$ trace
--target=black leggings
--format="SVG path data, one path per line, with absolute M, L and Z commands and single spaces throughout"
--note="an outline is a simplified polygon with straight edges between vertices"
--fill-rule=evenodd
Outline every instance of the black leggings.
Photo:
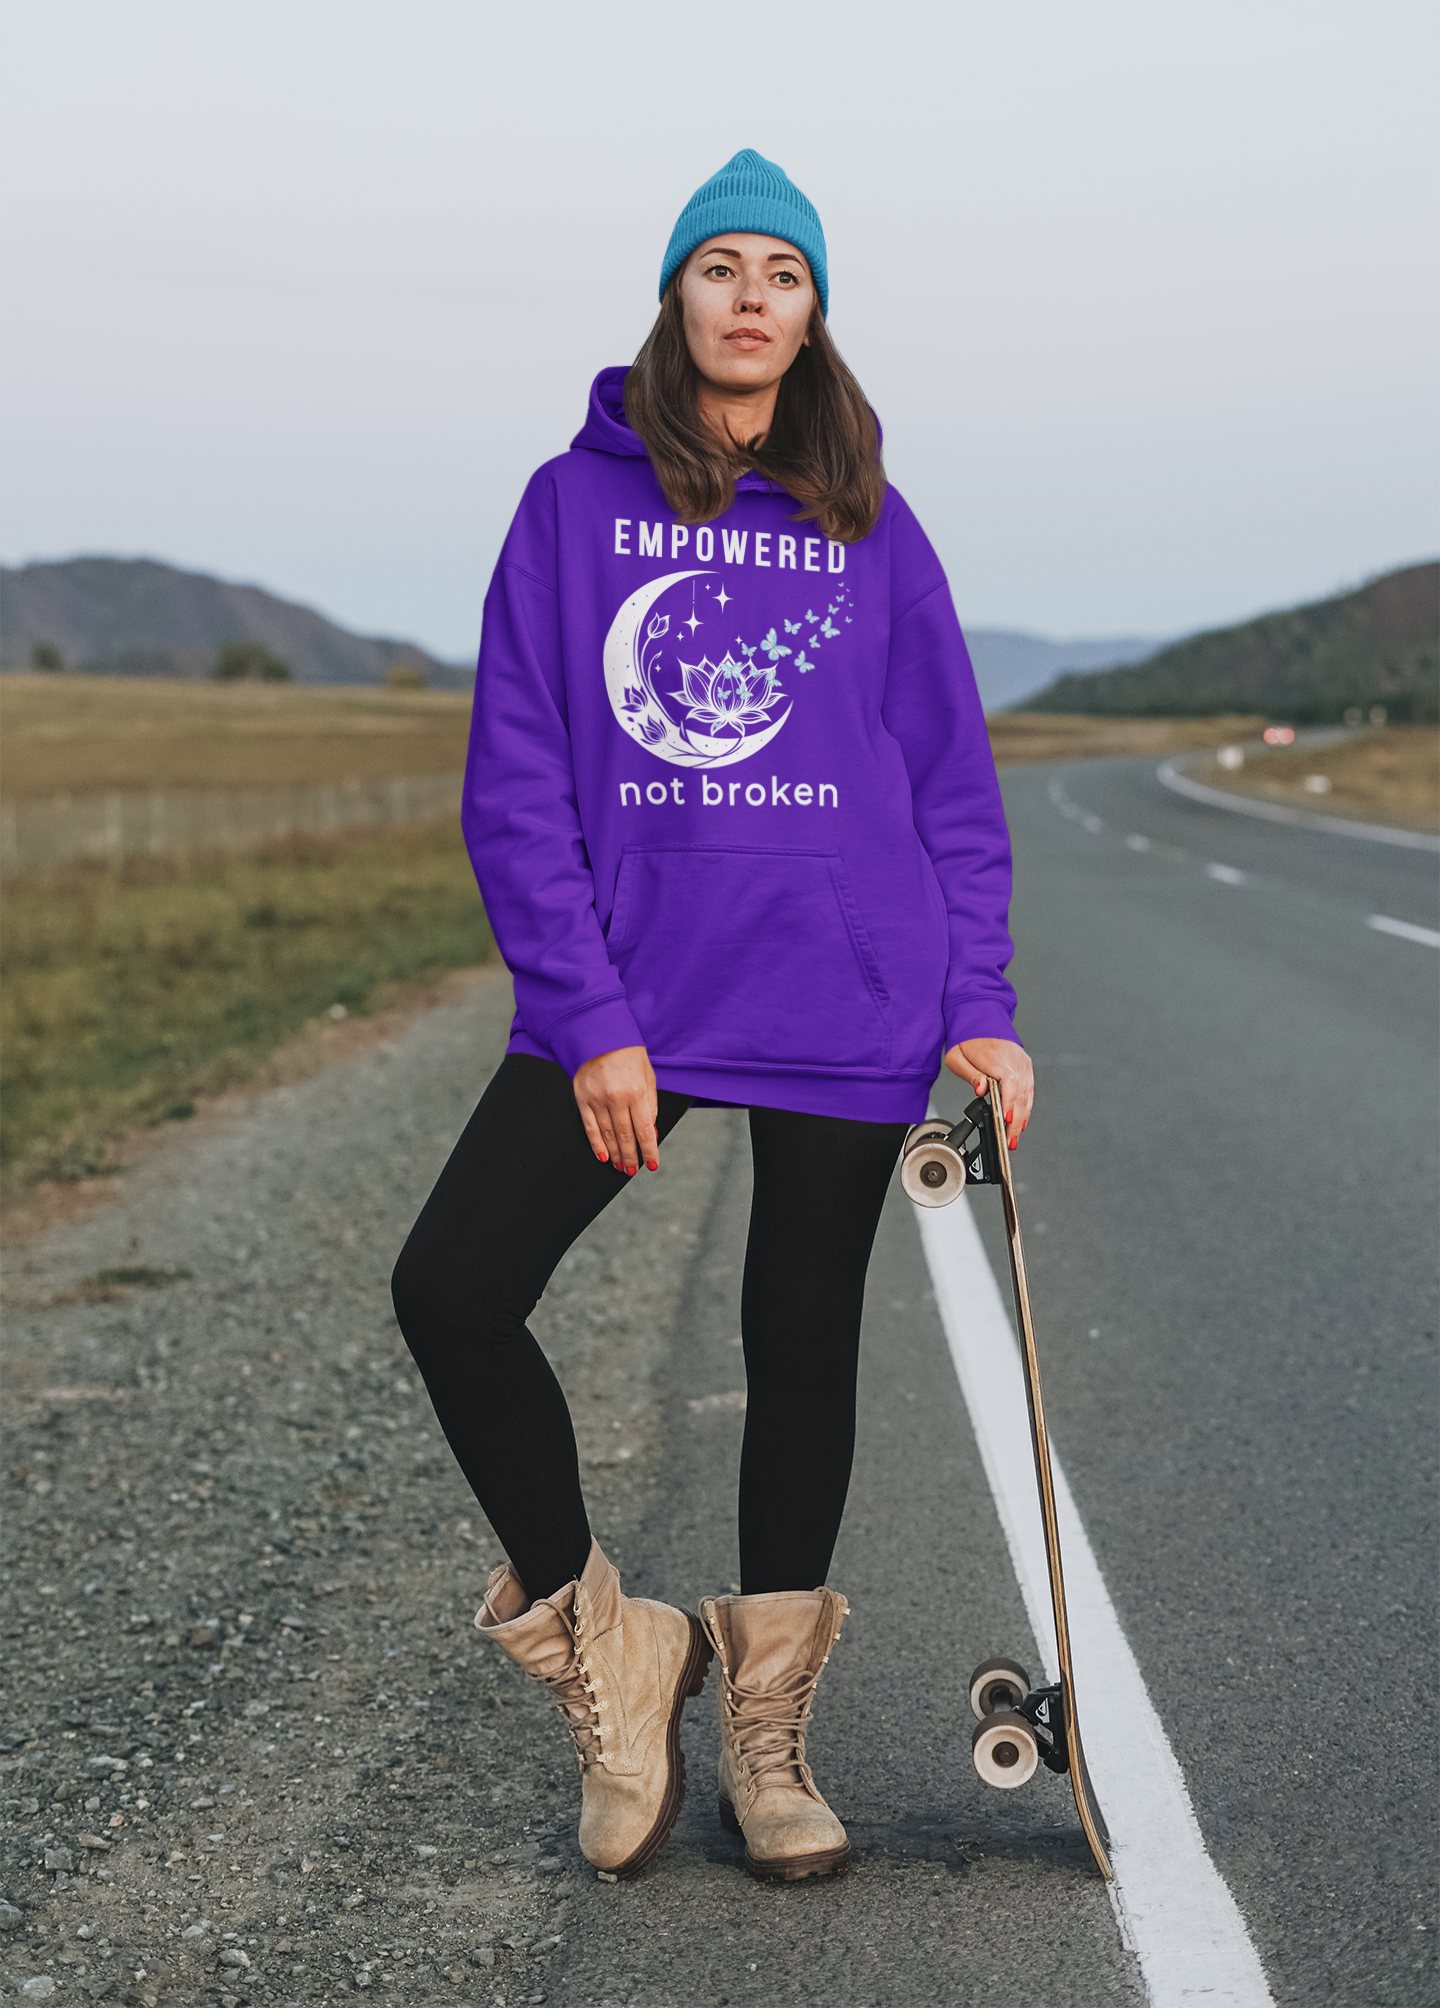
M 563 1254 L 630 1180 L 592 1154 L 566 1072 L 555 1062 L 511 1054 L 495 1074 L 406 1242 L 392 1277 L 396 1314 L 451 1447 L 530 1597 L 549 1595 L 582 1572 L 591 1545 L 572 1424 L 560 1384 L 525 1323 Z M 884 1197 L 906 1127 L 756 1108 L 749 1111 L 755 1184 L 740 1308 L 749 1398 L 740 1473 L 739 1532 L 744 1593 L 817 1588 L 825 1581 L 844 1506 L 853 1455 L 859 1335 L 866 1269 Z M 661 1090 L 657 1129 L 663 1139 L 689 1107 L 687 1096 Z

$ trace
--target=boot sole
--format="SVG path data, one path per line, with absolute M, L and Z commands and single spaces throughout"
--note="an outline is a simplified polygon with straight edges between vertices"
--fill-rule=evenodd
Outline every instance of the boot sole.
M 842 1848 L 796 1856 L 762 1859 L 755 1857 L 746 1846 L 745 1868 L 755 1879 L 791 1881 L 842 1872 L 850 1866 L 852 1851 L 848 1841 Z M 727 1831 L 743 1837 L 743 1830 L 731 1802 L 722 1796 L 718 1800 L 719 1822 Z
M 627 1880 L 641 1873 L 656 1856 L 674 1828 L 686 1796 L 686 1767 L 679 1739 L 680 1723 L 685 1700 L 701 1695 L 714 1653 L 698 1619 L 687 1613 L 690 1630 L 690 1650 L 677 1687 L 667 1734 L 666 1748 L 669 1776 L 666 1796 L 654 1826 L 640 1847 L 625 1862 L 604 1871 L 618 1880 Z

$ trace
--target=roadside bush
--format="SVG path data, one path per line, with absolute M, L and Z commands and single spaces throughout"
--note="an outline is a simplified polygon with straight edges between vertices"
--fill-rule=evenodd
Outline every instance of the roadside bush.
M 293 679 L 290 665 L 261 642 L 233 639 L 222 647 L 217 658 L 213 674 L 217 680 L 231 682 L 237 681 L 288 682 Z

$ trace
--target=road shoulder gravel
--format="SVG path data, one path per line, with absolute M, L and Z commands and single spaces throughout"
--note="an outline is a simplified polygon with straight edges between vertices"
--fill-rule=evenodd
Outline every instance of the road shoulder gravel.
M 891 1200 L 871 1276 L 856 1486 L 833 1577 L 855 1607 L 818 1706 L 813 1756 L 857 1842 L 848 1877 L 778 1889 L 752 1882 L 714 1815 L 714 1684 L 684 1719 L 692 1789 L 672 1843 L 636 1884 L 601 1884 L 575 1848 L 578 1777 L 552 1706 L 470 1626 L 497 1546 L 444 1445 L 392 1319 L 387 1273 L 410 1223 L 503 1049 L 512 1000 L 498 971 L 372 1050 L 260 1099 L 228 1126 L 184 1139 L 127 1173 L 118 1205 L 28 1244 L 8 1335 L 9 1503 L 0 1608 L 6 1636 L 0 1987 L 24 1998 L 157 2004 L 305 2004 L 375 1987 L 412 2002 L 627 2004 L 822 2001 L 842 2007 L 1012 1998 L 1136 2002 L 1141 1994 L 1059 1780 L 1020 1795 L 986 1793 L 969 1766 L 964 1673 L 990 1650 L 1033 1651 L 904 1201 Z M 666 1143 L 661 1177 L 639 1179 L 563 1261 L 534 1321 L 573 1405 L 594 1526 L 634 1592 L 685 1603 L 734 1581 L 734 1479 L 743 1417 L 738 1301 L 750 1175 L 743 1113 L 695 1110 Z M 86 1279 L 128 1268 L 153 1282 L 87 1302 Z

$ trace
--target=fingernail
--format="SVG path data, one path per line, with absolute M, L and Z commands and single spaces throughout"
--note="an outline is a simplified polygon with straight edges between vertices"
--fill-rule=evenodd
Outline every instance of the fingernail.
M 647 1160 L 647 1169 L 654 1171 L 658 1170 L 658 1160 Z
M 627 1177 L 632 1177 L 637 1174 L 638 1166 L 624 1166 Z
M 1013 1121 L 1013 1110 L 1005 1110 L 1004 1115 L 1005 1121 L 1008 1123 Z
M 1009 1148 L 1012 1152 L 1017 1148 L 1017 1140 L 1013 1138 L 1009 1140 Z

